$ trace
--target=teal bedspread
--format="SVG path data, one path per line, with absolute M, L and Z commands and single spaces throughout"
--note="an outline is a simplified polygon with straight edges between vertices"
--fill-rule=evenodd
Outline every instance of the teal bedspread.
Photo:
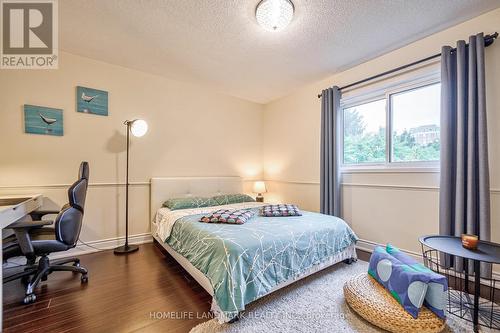
M 177 220 L 166 243 L 185 258 L 205 275 L 211 282 L 214 292 L 214 298 L 225 320 L 231 320 L 251 302 L 266 294 L 281 282 L 294 278 L 316 265 L 325 262 L 357 241 L 357 237 L 344 221 L 336 217 L 304 211 L 301 217 L 256 217 L 243 225 L 219 224 L 202 223 L 198 221 L 202 215 L 190 215 Z

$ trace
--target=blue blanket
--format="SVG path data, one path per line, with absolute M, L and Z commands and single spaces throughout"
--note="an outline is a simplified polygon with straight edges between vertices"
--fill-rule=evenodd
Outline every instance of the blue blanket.
M 294 278 L 316 265 L 327 261 L 356 242 L 358 238 L 344 221 L 336 217 L 304 211 L 303 216 L 293 217 L 255 217 L 243 225 L 199 223 L 201 215 L 191 215 L 181 218 L 176 221 L 166 242 L 177 252 L 183 256 L 209 279 L 214 291 L 214 298 L 226 321 L 232 319 L 251 302 L 266 294 L 281 282 Z

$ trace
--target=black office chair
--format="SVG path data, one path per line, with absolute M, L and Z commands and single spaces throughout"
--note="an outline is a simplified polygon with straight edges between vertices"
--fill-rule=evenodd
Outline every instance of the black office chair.
M 47 215 L 55 215 L 59 213 L 59 211 L 55 210 L 36 210 L 38 211 L 34 211 L 29 214 L 32 220 L 34 221 L 38 221 L 42 220 L 43 217 Z M 84 161 L 82 161 L 80 165 L 78 173 L 78 178 L 76 179 L 86 179 L 88 183 L 89 181 L 89 166 L 88 162 Z M 65 208 L 68 204 L 67 204 L 61 208 L 61 210 Z
M 48 256 L 51 253 L 65 251 L 75 247 L 77 243 L 81 229 L 88 183 L 87 179 L 83 178 L 76 181 L 68 190 L 69 203 L 59 212 L 55 220 L 52 239 L 33 239 L 30 230 L 35 226 L 43 226 L 52 224 L 52 221 L 35 221 L 17 222 L 8 226 L 14 230 L 18 242 L 4 250 L 4 257 L 8 258 L 16 256 L 24 256 L 28 259 L 28 264 L 23 271 L 4 278 L 3 283 L 8 282 L 16 279 L 30 277 L 26 282 L 26 295 L 23 301 L 26 304 L 34 302 L 36 298 L 34 291 L 35 288 L 41 280 L 46 280 L 48 275 L 55 271 L 70 271 L 82 274 L 81 278 L 82 284 L 88 281 L 88 270 L 80 266 L 80 260 L 77 258 L 66 258 L 50 262 Z M 38 265 L 34 263 L 39 256 Z M 69 263 L 73 263 L 73 265 L 64 265 Z
M 46 235 L 50 237 L 54 234 L 54 227 L 49 224 L 42 225 L 40 223 L 36 224 L 31 224 L 29 230 L 31 238 L 42 238 Z M 5 262 L 13 256 L 9 256 L 9 252 L 16 248 L 17 242 L 16 234 L 11 234 L 3 239 L 3 243 L 2 250 L 4 254 L 3 258 L 3 262 Z M 68 203 L 62 206 L 61 210 L 40 210 L 34 211 L 29 214 L 32 221 L 42 221 L 43 217 L 50 215 L 57 215 L 61 211 L 68 207 L 70 199 L 68 195 Z M 79 167 L 78 176 L 77 180 L 86 179 L 89 183 L 89 163 L 85 161 L 82 161 Z M 35 262 L 33 258 L 31 259 L 27 259 L 27 264 L 32 266 Z M 25 277 L 22 281 L 26 281 Z

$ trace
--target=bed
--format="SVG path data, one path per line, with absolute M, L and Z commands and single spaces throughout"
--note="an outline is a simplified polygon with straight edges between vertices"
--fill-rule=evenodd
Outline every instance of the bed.
M 220 322 L 227 322 L 236 319 L 239 313 L 245 309 L 246 305 L 274 291 L 339 262 L 356 259 L 355 245 L 357 237 L 347 224 L 339 218 L 311 212 L 303 211 L 303 216 L 287 217 L 255 217 L 243 225 L 203 223 L 199 222 L 200 217 L 219 208 L 259 210 L 262 203 L 250 202 L 219 206 L 176 210 L 172 211 L 162 207 L 162 203 L 169 198 L 188 196 L 210 196 L 234 193 L 243 193 L 242 179 L 238 177 L 205 177 L 201 178 L 151 178 L 151 215 L 152 219 L 151 232 L 156 241 L 213 297 L 211 309 Z

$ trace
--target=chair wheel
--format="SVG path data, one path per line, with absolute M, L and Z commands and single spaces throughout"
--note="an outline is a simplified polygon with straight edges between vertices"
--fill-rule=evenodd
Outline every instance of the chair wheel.
M 36 295 L 34 294 L 29 294 L 27 295 L 26 295 L 23 301 L 24 304 L 28 304 L 33 303 L 36 301 Z
M 43 275 L 45 276 L 42 276 L 41 281 L 47 281 L 48 278 L 47 275 Z
M 87 283 L 88 281 L 88 276 L 89 275 L 85 274 L 81 276 L 81 282 L 83 283 Z
M 75 267 L 80 267 L 80 262 L 76 262 L 72 265 Z

